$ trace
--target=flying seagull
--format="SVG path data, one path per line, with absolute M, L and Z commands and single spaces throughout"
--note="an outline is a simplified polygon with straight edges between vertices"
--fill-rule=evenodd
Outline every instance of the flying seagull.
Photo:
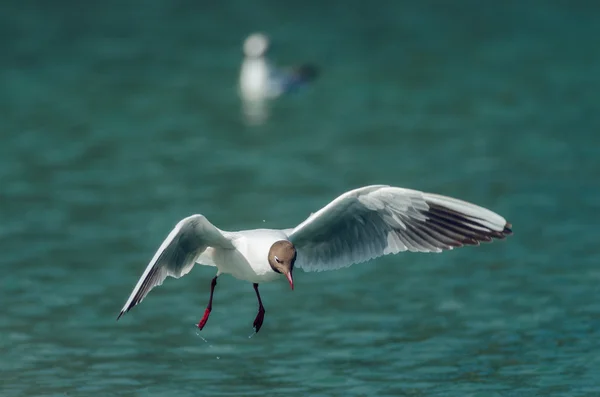
M 295 267 L 310 272 L 328 271 L 346 267 L 385 255 L 403 252 L 440 252 L 467 245 L 477 245 L 512 234 L 511 225 L 501 216 L 485 208 L 450 197 L 386 185 L 372 185 L 349 191 L 341 195 L 294 228 L 286 229 L 256 229 L 231 232 L 218 229 L 203 216 L 198 214 L 187 217 L 180 221 L 165 239 L 148 265 L 121 311 L 117 319 L 143 300 L 151 289 L 162 284 L 167 276 L 179 278 L 187 274 L 196 263 L 216 267 L 216 274 L 211 282 L 209 302 L 197 328 L 204 328 L 212 308 L 212 300 L 218 277 L 224 273 L 252 283 L 258 300 L 258 313 L 253 324 L 255 331 L 259 331 L 263 323 L 265 311 L 258 289 L 259 284 L 285 278 L 294 290 L 293 271 Z

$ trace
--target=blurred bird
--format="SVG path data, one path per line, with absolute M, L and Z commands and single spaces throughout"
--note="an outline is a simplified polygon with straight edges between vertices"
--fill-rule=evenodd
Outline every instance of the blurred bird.
M 245 57 L 241 67 L 239 85 L 239 91 L 243 102 L 246 115 L 257 121 L 263 121 L 267 116 L 266 101 L 295 91 L 313 81 L 318 77 L 319 72 L 316 66 L 309 64 L 304 64 L 283 69 L 276 68 L 270 64 L 266 57 L 269 46 L 269 40 L 267 36 L 261 33 L 254 33 L 245 40 L 243 47 Z

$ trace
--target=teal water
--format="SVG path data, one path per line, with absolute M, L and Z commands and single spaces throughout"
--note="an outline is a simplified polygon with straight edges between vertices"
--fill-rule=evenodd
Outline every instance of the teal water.
M 600 396 L 600 232 L 600 158 L 598 154 L 600 71 L 600 10 L 590 2 L 543 1 L 476 2 L 275 2 L 111 1 L 85 2 L 4 1 L 0 15 L 0 247 L 0 396 L 281 396 Z M 515 234 L 505 241 L 433 255 L 407 253 L 328 273 L 296 273 L 293 293 L 284 281 L 260 286 L 267 311 L 262 331 L 248 339 L 257 307 L 252 285 L 226 276 L 220 279 L 210 320 L 201 334 L 193 327 L 204 311 L 214 268 L 198 266 L 182 280 L 169 279 L 117 323 L 116 316 L 155 250 L 178 220 L 193 213 L 203 213 L 219 228 L 291 227 L 346 190 L 377 182 L 451 195 L 491 208 L 513 222 Z M 321 79 L 310 89 L 275 103 L 267 123 L 247 126 L 241 117 L 236 85 L 243 37 L 256 30 L 268 31 L 274 42 L 272 58 L 281 64 L 307 60 L 320 64 Z

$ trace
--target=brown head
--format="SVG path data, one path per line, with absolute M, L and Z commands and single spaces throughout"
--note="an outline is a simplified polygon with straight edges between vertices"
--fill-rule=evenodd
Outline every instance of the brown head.
M 292 273 L 296 257 L 296 250 L 293 244 L 286 240 L 281 240 L 274 243 L 269 250 L 268 261 L 271 267 L 274 271 L 285 275 L 289 282 L 292 289 L 294 288 L 293 283 Z

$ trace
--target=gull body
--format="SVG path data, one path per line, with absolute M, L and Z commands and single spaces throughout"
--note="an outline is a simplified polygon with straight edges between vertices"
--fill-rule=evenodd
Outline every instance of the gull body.
M 260 56 L 261 57 L 246 57 L 242 64 L 240 75 L 240 91 L 243 99 L 253 101 L 263 100 L 268 98 L 277 96 L 278 92 L 271 87 L 269 81 L 270 67 L 267 61 L 264 57 Z
M 231 241 L 235 249 L 231 249 L 218 247 L 210 247 L 198 257 L 197 262 L 204 264 L 214 264 L 217 268 L 218 274 L 229 274 L 238 279 L 256 283 L 270 282 L 278 279 L 279 274 L 273 271 L 268 261 L 268 254 L 270 249 L 275 242 L 282 240 L 287 240 L 288 236 L 282 230 L 266 229 L 256 229 L 229 233 Z M 193 219 L 193 217 L 182 220 L 184 224 Z
M 487 209 L 455 198 L 385 185 L 371 185 L 346 192 L 293 228 L 287 229 L 259 229 L 231 232 L 222 230 L 213 225 L 202 215 L 193 215 L 179 221 L 158 249 L 120 312 L 119 317 L 141 302 L 150 290 L 164 281 L 167 276 L 178 278 L 188 273 L 195 263 L 216 267 L 216 274 L 212 281 L 209 302 L 198 328 L 203 328 L 212 309 L 212 299 L 218 276 L 224 273 L 253 283 L 259 305 L 259 312 L 254 323 L 257 333 L 262 324 L 265 311 L 258 289 L 259 283 L 275 281 L 283 275 L 294 289 L 293 272 L 295 266 L 305 271 L 324 271 L 338 269 L 386 255 L 407 251 L 416 252 L 441 252 L 455 248 L 500 239 L 512 234 L 511 225 L 501 216 Z

